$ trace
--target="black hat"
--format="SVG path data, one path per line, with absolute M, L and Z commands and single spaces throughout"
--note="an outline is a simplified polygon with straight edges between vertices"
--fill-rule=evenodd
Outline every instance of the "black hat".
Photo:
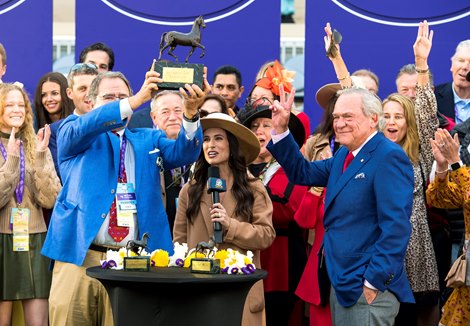
M 252 121 L 257 118 L 272 118 L 272 112 L 269 108 L 269 106 L 258 106 L 254 108 L 247 107 L 244 111 L 246 112 L 240 112 L 237 117 L 242 125 L 250 129 Z M 288 127 L 294 138 L 300 149 L 302 147 L 305 141 L 305 129 L 300 119 L 296 115 L 291 112 L 290 115 Z

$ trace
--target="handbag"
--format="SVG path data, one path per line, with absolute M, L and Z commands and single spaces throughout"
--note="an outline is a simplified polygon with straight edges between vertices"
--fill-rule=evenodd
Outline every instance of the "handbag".
M 469 286 L 470 286 L 470 264 L 467 264 L 466 279 L 466 285 Z M 470 251 L 467 250 L 466 255 L 466 260 L 468 261 L 470 258 Z
M 466 284 L 467 265 L 466 254 L 462 254 L 454 263 L 448 273 L 445 279 L 447 288 L 448 287 L 450 287 L 454 288 L 462 286 Z
M 461 286 L 466 285 L 467 267 L 467 261 L 466 256 L 467 250 L 464 250 L 464 253 L 460 256 L 457 259 L 453 264 L 447 275 L 445 279 L 447 287 L 456 288 Z

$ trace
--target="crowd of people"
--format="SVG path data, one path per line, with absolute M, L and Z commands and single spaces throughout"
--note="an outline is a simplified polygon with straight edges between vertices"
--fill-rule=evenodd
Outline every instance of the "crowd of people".
M 252 252 L 255 266 L 267 270 L 269 275 L 250 289 L 243 311 L 242 325 L 470 325 L 470 281 L 454 289 L 446 287 L 445 277 L 457 256 L 466 250 L 470 236 L 470 145 L 470 40 L 460 41 L 451 60 L 452 82 L 434 87 L 428 60 L 432 51 L 433 32 L 425 21 L 419 24 L 413 50 L 415 61 L 402 67 L 396 75 L 397 92 L 379 99 L 379 76 L 365 68 L 349 74 L 343 48 L 336 43 L 330 24 L 325 24 L 325 50 L 339 81 L 325 85 L 316 92 L 316 99 L 325 116 L 311 135 L 309 116 L 296 110 L 292 75 L 276 60 L 261 66 L 242 108 L 237 105 L 245 90 L 238 68 L 228 65 L 217 68 L 210 81 L 205 67 L 202 87 L 187 84 L 177 90 L 161 89 L 162 77 L 152 68 L 144 75 L 142 87 L 134 94 L 125 75 L 114 70 L 114 51 L 102 42 L 83 48 L 78 63 L 72 66 L 67 77 L 53 71 L 39 78 L 33 101 L 19 84 L 0 83 L 0 284 L 0 326 L 12 324 L 12 302 L 21 301 L 26 325 L 114 325 L 109 296 L 100 281 L 86 275 L 86 268 L 99 265 L 109 249 L 117 249 L 149 233 L 148 250 L 162 249 L 172 253 L 174 242 L 187 243 L 190 249 L 214 236 L 214 223 L 222 226 L 222 239 L 217 248 Z M 205 183 L 215 167 L 227 184 L 219 203 L 213 203 Z M 6 51 L 0 43 L 0 76 L 6 73 Z M 136 199 L 129 205 L 120 205 L 123 197 Z

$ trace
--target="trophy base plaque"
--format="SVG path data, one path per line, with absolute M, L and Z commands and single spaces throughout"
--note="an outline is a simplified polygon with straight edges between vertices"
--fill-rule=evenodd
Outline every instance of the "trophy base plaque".
M 194 273 L 215 274 L 219 274 L 220 272 L 220 260 L 216 259 L 198 258 L 195 258 L 191 259 L 191 272 Z
M 144 271 L 148 272 L 150 269 L 150 257 L 147 257 L 137 256 L 135 257 L 124 257 L 124 270 L 127 271 Z
M 203 64 L 179 63 L 168 61 L 157 61 L 155 65 L 155 71 L 160 72 L 160 77 L 164 81 L 158 85 L 159 89 L 165 89 L 176 90 L 182 87 L 186 84 L 194 84 L 198 85 L 202 90 L 203 86 Z

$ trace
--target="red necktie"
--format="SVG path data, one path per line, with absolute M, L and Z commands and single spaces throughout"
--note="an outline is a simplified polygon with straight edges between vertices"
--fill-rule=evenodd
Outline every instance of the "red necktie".
M 354 154 L 353 156 L 352 152 L 349 152 L 345 159 L 343 167 L 343 172 L 345 171 L 350 164 L 354 158 Z
M 129 227 L 123 226 L 118 226 L 117 219 L 116 197 L 115 197 L 112 204 L 110 211 L 110 217 L 108 230 L 108 234 L 112 237 L 115 242 L 121 242 L 129 233 Z M 122 178 L 118 175 L 118 182 L 127 183 L 127 178 L 124 162 L 120 162 L 120 166 L 122 164 L 123 167 L 122 172 Z M 120 154 L 120 161 L 124 158 L 123 148 L 121 145 Z M 120 135 L 116 134 L 118 137 Z

